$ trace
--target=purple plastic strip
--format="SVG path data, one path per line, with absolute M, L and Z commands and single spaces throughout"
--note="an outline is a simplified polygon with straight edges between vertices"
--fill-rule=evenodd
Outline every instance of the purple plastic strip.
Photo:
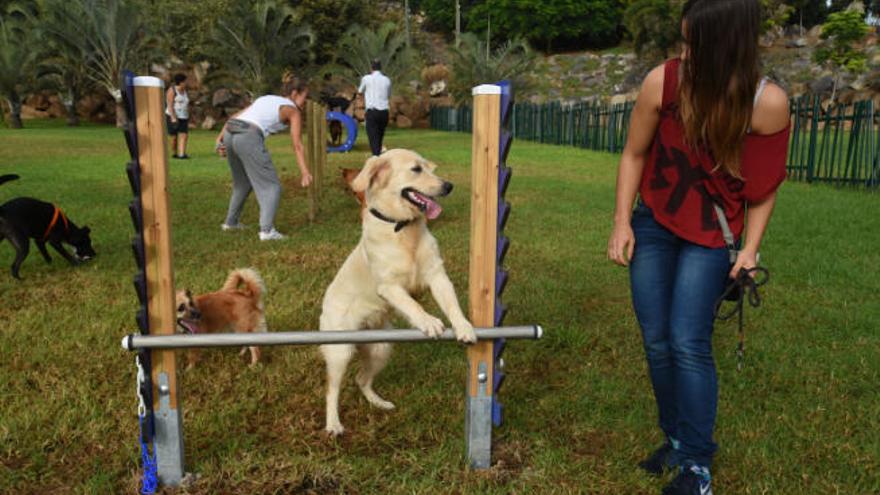
M 499 234 L 498 239 L 496 256 L 497 264 L 501 264 L 509 248 L 510 242 L 508 238 L 501 234 Z
M 500 300 L 496 298 L 496 301 L 494 315 L 495 326 L 501 326 L 504 318 L 507 312 L 507 309 Z
M 499 200 L 498 207 L 498 230 L 499 232 L 503 230 L 505 226 L 509 216 L 510 210 L 510 204 L 503 200 Z
M 136 197 L 130 202 L 129 206 L 129 210 L 132 222 L 135 230 L 139 232 L 142 231 L 143 220 L 142 219 L 142 209 L 140 199 Z
M 502 166 L 499 170 L 499 197 L 503 197 L 506 192 L 508 186 L 512 175 L 512 170 L 510 167 Z
M 499 268 L 496 272 L 495 283 L 495 292 L 496 296 L 501 296 L 506 286 L 508 279 L 509 275 L 507 271 Z
M 503 371 L 495 370 L 494 374 L 493 383 L 493 389 L 496 394 L 498 392 L 505 379 L 505 375 Z
M 493 348 L 493 359 L 497 362 L 500 357 L 502 356 L 503 352 L 506 347 L 506 339 L 496 339 Z
M 145 275 L 143 271 L 139 271 L 134 277 L 133 281 L 134 287 L 138 297 L 140 303 L 144 306 L 147 302 L 147 291 L 146 286 Z
M 506 164 L 508 155 L 510 151 L 511 147 L 512 140 L 512 136 L 510 132 L 506 130 L 502 130 L 500 134 L 500 162 L 502 165 Z
M 511 113 L 513 99 L 512 88 L 510 81 L 505 80 L 496 84 L 501 88 L 500 112 L 501 124 L 502 127 L 506 127 Z
M 149 334 L 149 322 L 146 307 L 142 307 L 136 312 L 136 321 L 141 333 L 145 335 Z
M 499 402 L 498 402 L 497 398 L 493 396 L 492 407 L 492 420 L 495 427 L 499 427 L 502 425 L 503 417 L 503 405 Z

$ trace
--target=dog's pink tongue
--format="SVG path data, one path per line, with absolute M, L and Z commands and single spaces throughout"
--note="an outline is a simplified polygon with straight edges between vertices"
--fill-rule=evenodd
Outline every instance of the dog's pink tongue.
M 188 330 L 190 334 L 195 334 L 199 333 L 199 328 L 198 323 L 188 320 L 179 320 L 180 324 Z
M 440 215 L 442 211 L 442 207 L 435 201 L 429 197 L 418 193 L 414 193 L 426 204 L 425 214 L 428 219 L 436 219 Z

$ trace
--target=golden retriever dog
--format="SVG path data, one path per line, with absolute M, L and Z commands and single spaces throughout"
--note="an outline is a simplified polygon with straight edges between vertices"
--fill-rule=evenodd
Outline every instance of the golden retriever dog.
M 352 184 L 354 192 L 365 192 L 367 211 L 362 220 L 362 237 L 327 289 L 323 302 L 320 326 L 322 331 L 390 328 L 389 319 L 392 308 L 403 315 L 412 325 L 431 337 L 438 337 L 445 329 L 443 321 L 427 312 L 412 296 L 428 287 L 438 305 L 448 318 L 459 341 L 471 343 L 477 340 L 472 326 L 461 310 L 454 288 L 445 271 L 437 241 L 427 229 L 426 220 L 436 218 L 442 210 L 435 198 L 448 195 L 452 189 L 452 184 L 434 175 L 435 165 L 412 151 L 395 149 L 369 159 Z M 320 346 L 327 366 L 326 432 L 333 436 L 342 434 L 344 430 L 339 417 L 339 394 L 347 366 L 357 350 L 362 361 L 356 381 L 366 399 L 374 406 L 385 410 L 394 408 L 393 404 L 379 396 L 373 389 L 373 380 L 386 364 L 392 347 L 387 343 L 358 345 L 344 344 Z
M 179 330 L 188 334 L 211 333 L 231 330 L 239 333 L 267 331 L 262 297 L 265 292 L 265 286 L 259 274 L 254 269 L 238 269 L 231 272 L 220 290 L 193 297 L 189 290 L 179 290 L 176 295 L 177 321 Z M 260 350 L 258 346 L 243 347 L 240 356 L 250 349 L 251 367 L 260 360 Z M 198 349 L 189 349 L 187 370 L 191 369 L 198 360 Z

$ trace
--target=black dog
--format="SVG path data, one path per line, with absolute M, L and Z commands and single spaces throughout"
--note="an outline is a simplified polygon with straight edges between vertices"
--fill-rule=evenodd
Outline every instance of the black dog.
M 72 265 L 90 259 L 96 255 L 91 245 L 90 230 L 87 226 L 78 227 L 56 206 L 33 198 L 21 197 L 7 202 L 0 207 L 0 241 L 7 237 L 17 253 L 11 268 L 12 277 L 20 280 L 19 270 L 22 263 L 29 253 L 29 238 L 33 238 L 46 262 L 50 264 L 51 260 L 45 246 L 47 242 Z M 0 176 L 0 184 L 17 179 L 17 174 Z M 75 247 L 75 258 L 63 247 L 62 241 Z

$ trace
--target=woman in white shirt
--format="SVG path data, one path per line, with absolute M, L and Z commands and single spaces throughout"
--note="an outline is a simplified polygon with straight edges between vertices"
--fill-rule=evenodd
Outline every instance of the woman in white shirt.
M 233 189 L 226 219 L 222 226 L 223 230 L 242 229 L 239 219 L 245 201 L 250 192 L 254 190 L 260 209 L 260 240 L 279 240 L 285 237 L 274 228 L 274 219 L 281 196 L 281 184 L 264 141 L 267 136 L 289 128 L 293 148 L 301 175 L 301 185 L 306 188 L 312 180 L 305 158 L 301 136 L 302 126 L 302 112 L 308 93 L 307 84 L 298 78 L 293 78 L 283 85 L 281 94 L 285 96 L 268 95 L 257 98 L 251 105 L 235 115 L 225 124 L 216 141 L 217 149 L 221 156 L 226 156 L 232 173 Z
M 166 92 L 166 118 L 168 131 L 172 139 L 173 158 L 182 159 L 188 159 L 189 157 L 186 153 L 186 148 L 188 139 L 189 105 L 189 100 L 186 88 L 186 83 L 187 75 L 178 72 L 173 78 L 173 83 Z

